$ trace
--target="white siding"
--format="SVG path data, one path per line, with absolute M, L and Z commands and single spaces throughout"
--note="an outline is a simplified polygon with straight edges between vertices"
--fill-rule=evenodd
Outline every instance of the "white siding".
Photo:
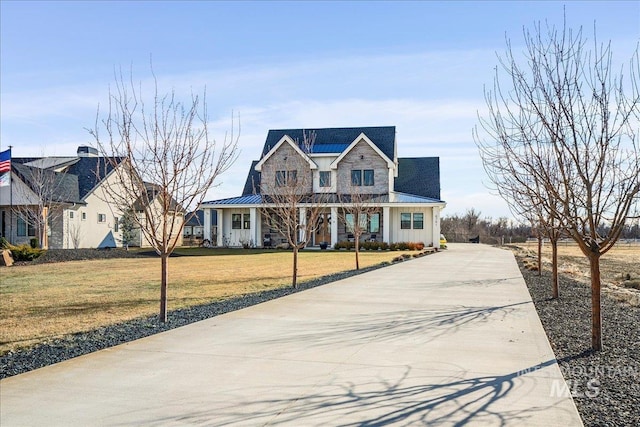
M 390 243 L 401 242 L 422 242 L 427 246 L 433 242 L 432 217 L 432 212 L 433 208 L 403 207 L 394 208 L 396 207 L 390 209 L 391 220 Z M 410 213 L 412 218 L 411 225 L 412 229 L 401 229 L 401 213 Z M 423 213 L 423 229 L 413 229 L 413 213 Z

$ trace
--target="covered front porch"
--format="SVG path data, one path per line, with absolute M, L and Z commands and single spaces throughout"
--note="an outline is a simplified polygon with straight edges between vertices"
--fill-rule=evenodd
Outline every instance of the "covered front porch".
M 439 247 L 441 206 L 432 204 L 428 206 L 413 204 L 402 205 L 389 203 L 379 207 L 377 211 L 367 214 L 359 219 L 363 232 L 359 237 L 361 242 L 374 241 L 390 243 L 403 242 L 421 242 L 428 246 Z M 263 206 L 222 206 L 212 204 L 200 207 L 204 212 L 204 239 L 209 239 L 214 246 L 223 247 L 275 247 L 287 243 L 288 239 L 273 226 L 262 212 Z M 353 224 L 354 218 L 350 218 L 341 205 L 323 207 L 317 218 L 308 247 L 318 247 L 324 242 L 330 247 L 341 241 L 354 241 Z M 298 209 L 299 223 L 302 227 L 306 227 L 308 215 L 307 208 L 303 206 Z M 217 216 L 217 224 L 210 226 L 213 210 Z M 299 240 L 304 239 L 304 232 L 300 231 Z

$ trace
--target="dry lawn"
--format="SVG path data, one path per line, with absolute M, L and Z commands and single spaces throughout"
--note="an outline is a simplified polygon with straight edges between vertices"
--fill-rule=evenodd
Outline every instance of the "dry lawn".
M 635 283 L 640 282 L 640 244 L 619 243 L 602 257 L 600 264 L 603 289 L 619 300 L 635 306 L 640 306 L 640 291 L 624 287 L 631 282 Z M 588 260 L 574 242 L 559 244 L 559 273 L 567 275 L 586 284 L 590 284 L 590 273 Z M 517 245 L 525 250 L 524 255 L 534 262 L 537 251 L 537 242 Z M 551 270 L 551 247 L 548 243 L 543 248 L 543 269 Z M 632 280 L 626 280 L 628 276 Z
M 0 354 L 67 334 L 94 329 L 98 327 L 157 313 L 159 308 L 159 292 L 160 260 L 156 258 L 81 261 L 2 268 L 0 286 Z M 290 252 L 266 252 L 248 253 L 237 251 L 233 254 L 218 254 L 210 256 L 187 256 L 171 258 L 169 264 L 169 310 L 207 303 L 231 297 L 290 285 L 292 256 Z M 299 278 L 301 282 L 334 273 L 353 269 L 355 264 L 353 253 L 326 251 L 302 251 L 299 258 Z M 360 265 L 365 267 L 388 261 L 397 256 L 398 252 L 361 252 Z

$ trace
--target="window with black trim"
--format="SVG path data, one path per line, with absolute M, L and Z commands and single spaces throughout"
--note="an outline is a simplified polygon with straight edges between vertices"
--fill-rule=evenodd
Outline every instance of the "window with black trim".
M 243 214 L 243 228 L 246 229 L 250 229 L 250 214 Z
M 363 182 L 364 186 L 374 186 L 374 170 L 363 170 Z
M 287 172 L 287 182 L 289 186 L 293 186 L 297 185 L 297 170 L 291 170 Z
M 424 214 L 422 213 L 413 213 L 413 229 L 423 229 L 424 221 Z
M 241 229 L 242 225 L 242 215 L 240 214 L 232 214 L 232 229 Z
M 369 232 L 372 233 L 378 233 L 380 229 L 380 224 L 379 220 L 380 214 L 378 213 L 374 213 L 370 215 L 369 220 Z
M 319 174 L 319 186 L 322 187 L 330 187 L 331 185 L 331 172 L 329 171 L 320 171 Z
M 17 220 L 17 236 L 22 237 L 35 237 L 36 233 L 35 232 L 35 226 L 29 222 L 24 218 L 18 215 Z
M 105 223 L 106 221 L 106 214 L 100 214 L 99 212 L 98 217 L 98 223 Z
M 401 229 L 411 229 L 411 213 L 401 213 Z
M 297 185 L 297 170 L 290 170 L 288 171 L 282 170 L 276 171 L 276 175 L 275 180 L 277 187 L 292 186 Z
M 354 214 L 348 213 L 345 216 L 345 227 L 347 232 L 352 233 L 353 233 L 354 229 L 355 222 L 354 221 Z
M 361 186 L 362 184 L 362 170 L 351 170 L 351 182 L 352 186 Z

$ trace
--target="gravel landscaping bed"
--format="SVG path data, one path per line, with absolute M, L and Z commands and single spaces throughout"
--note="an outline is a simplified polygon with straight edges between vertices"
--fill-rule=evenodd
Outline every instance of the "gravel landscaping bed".
M 383 263 L 378 265 L 331 275 L 300 284 L 298 290 L 290 287 L 260 292 L 209 304 L 182 309 L 169 312 L 167 324 L 159 322 L 157 316 L 150 316 L 100 328 L 91 331 L 74 334 L 40 344 L 31 348 L 7 353 L 0 357 L 0 379 L 16 375 L 79 356 L 124 343 L 189 324 L 195 322 L 278 298 L 383 267 L 390 264 Z
M 602 297 L 603 351 L 591 352 L 591 296 L 590 287 L 565 276 L 560 275 L 560 300 L 551 300 L 551 278 L 549 272 L 545 272 L 539 277 L 535 271 L 526 270 L 520 262 L 521 270 L 560 367 L 585 426 L 640 426 L 640 307 L 633 307 L 617 301 L 603 293 Z

